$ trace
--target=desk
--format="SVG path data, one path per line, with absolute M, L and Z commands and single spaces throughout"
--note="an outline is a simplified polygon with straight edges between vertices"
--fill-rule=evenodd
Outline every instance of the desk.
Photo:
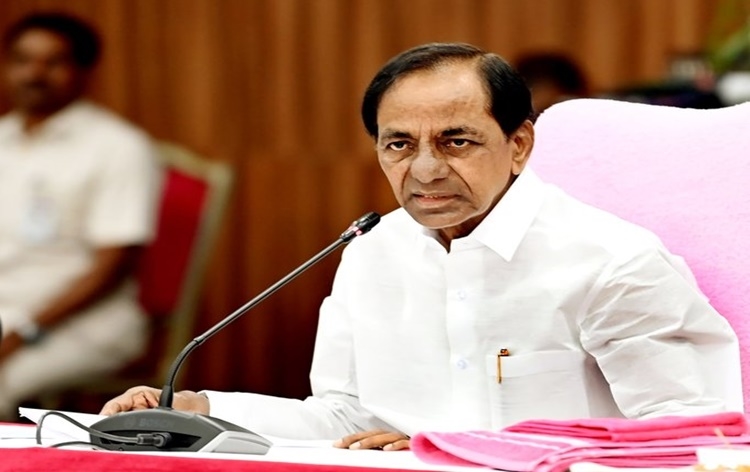
M 73 449 L 60 449 L 36 446 L 32 439 L 0 439 L 0 472 L 34 472 L 43 471 L 66 472 L 123 472 L 127 471 L 160 472 L 172 471 L 187 472 L 244 472 L 248 471 L 271 472 L 391 472 L 395 470 L 449 472 L 481 471 L 483 468 L 463 467 L 435 467 L 421 462 L 410 451 L 355 451 L 314 447 L 272 447 L 265 456 L 207 453 L 143 453 L 96 451 Z M 0 437 L 18 437 L 19 426 L 0 425 Z M 1 434 L 12 429 L 14 436 Z M 30 435 L 34 430 L 34 426 L 27 426 Z
M 379 472 L 385 471 L 392 472 L 394 468 L 371 468 L 364 465 L 354 466 L 327 465 L 286 462 L 268 462 L 263 460 L 263 456 L 246 456 L 241 460 L 224 458 L 218 459 L 184 455 L 179 457 L 129 453 L 73 450 L 64 450 L 41 447 L 15 449 L 0 449 L 0 471 L 29 472 L 49 471 L 104 472 L 126 471 L 153 472 L 177 471 L 184 472 L 287 472 L 328 471 L 349 472 L 356 471 Z

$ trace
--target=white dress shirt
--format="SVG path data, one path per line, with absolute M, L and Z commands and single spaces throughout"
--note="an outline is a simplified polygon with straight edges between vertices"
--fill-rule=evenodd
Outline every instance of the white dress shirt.
M 68 106 L 47 119 L 31 134 L 24 132 L 22 118 L 15 112 L 0 118 L 0 263 L 0 314 L 4 335 L 23 325 L 91 269 L 97 248 L 145 244 L 153 235 L 160 176 L 154 149 L 146 133 L 105 109 L 88 101 L 79 101 Z M 41 342 L 21 348 L 0 364 L 0 416 L 11 414 L 19 401 L 88 377 L 92 378 L 117 369 L 141 354 L 146 344 L 149 322 L 138 302 L 135 283 L 130 280 L 50 330 Z
M 738 343 L 730 326 L 708 303 L 682 259 L 670 254 L 652 233 L 571 198 L 525 169 L 501 201 L 469 236 L 452 241 L 449 252 L 402 209 L 389 213 L 370 233 L 352 242 L 343 255 L 331 293 L 322 304 L 311 375 L 313 396 L 301 401 L 252 394 L 208 392 L 212 414 L 261 433 L 306 438 L 335 438 L 360 430 L 383 428 L 398 430 L 411 435 L 422 430 L 496 429 L 530 418 L 644 417 L 668 414 L 693 414 L 742 409 Z M 510 355 L 501 358 L 498 373 L 498 351 L 507 349 Z
M 28 315 L 41 309 L 80 276 L 90 270 L 95 250 L 100 247 L 142 244 L 149 241 L 153 234 L 159 175 L 153 147 L 145 133 L 102 107 L 86 101 L 79 101 L 68 106 L 48 119 L 30 136 L 23 131 L 21 117 L 14 113 L 0 119 L 0 273 L 0 314 L 8 332 Z M 117 311 L 130 314 L 113 314 L 98 327 L 110 331 L 114 319 L 144 317 L 135 299 L 133 286 L 125 286 L 108 298 L 107 307 L 99 307 L 100 311 Z

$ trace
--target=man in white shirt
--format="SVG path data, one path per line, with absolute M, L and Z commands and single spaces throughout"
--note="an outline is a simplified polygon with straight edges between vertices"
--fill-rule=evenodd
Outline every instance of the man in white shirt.
M 375 139 L 379 161 L 402 208 L 389 214 L 367 235 L 352 242 L 344 251 L 331 294 L 322 305 L 311 375 L 313 396 L 301 401 L 247 393 L 179 392 L 173 407 L 210 414 L 262 433 L 303 438 L 338 438 L 337 447 L 399 449 L 409 446 L 409 436 L 421 430 L 497 429 L 529 418 L 644 417 L 671 414 L 698 414 L 742 408 L 737 338 L 728 324 L 707 302 L 681 258 L 671 255 L 652 233 L 577 201 L 538 178 L 526 164 L 534 143 L 530 92 L 518 74 L 500 57 L 463 44 L 429 44 L 401 53 L 382 68 L 366 91 L 361 113 L 368 132 Z M 138 386 L 104 405 L 103 414 L 156 406 L 159 390 Z
M 0 418 L 17 418 L 17 403 L 54 388 L 115 370 L 143 353 L 149 321 L 137 303 L 132 275 L 139 252 L 152 235 L 159 173 L 149 138 L 142 131 L 99 106 L 82 99 L 90 73 L 99 56 L 98 37 L 89 26 L 72 17 L 53 14 L 37 14 L 22 19 L 8 29 L 3 41 L 5 85 L 14 110 L 0 119 L 0 267 L 0 318 L 3 324 L 3 337 L 0 343 Z

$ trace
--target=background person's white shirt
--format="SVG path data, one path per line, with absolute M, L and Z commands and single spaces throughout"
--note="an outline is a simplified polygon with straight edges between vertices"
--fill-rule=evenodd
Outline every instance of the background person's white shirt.
M 16 321 L 10 314 L 17 311 L 28 313 L 37 311 L 89 269 L 95 248 L 147 243 L 153 234 L 157 176 L 154 150 L 144 133 L 110 112 L 90 102 L 80 100 L 49 118 L 31 137 L 23 133 L 21 116 L 12 114 L 0 119 L 0 286 L 0 311 L 9 333 Z M 120 293 L 114 297 L 131 306 L 134 300 L 131 293 Z
M 554 187 L 544 184 L 527 168 L 485 220 L 469 236 L 452 241 L 450 253 L 401 209 L 389 214 L 370 234 L 354 241 L 345 251 L 330 295 L 322 305 L 311 375 L 313 397 L 300 401 L 251 394 L 208 392 L 212 414 L 265 434 L 306 438 L 335 438 L 360 430 L 379 428 L 396 429 L 411 435 L 420 430 L 496 429 L 530 418 L 641 417 L 669 414 L 693 414 L 742 409 L 738 343 L 734 332 L 697 289 L 693 277 L 681 258 L 669 254 L 652 233 L 575 200 Z M 502 383 L 497 382 L 497 352 L 504 347 L 512 354 L 502 359 Z
M 30 135 L 23 132 L 21 116 L 13 113 L 0 118 L 0 314 L 4 335 L 8 334 L 69 288 L 74 281 L 91 270 L 96 250 L 101 247 L 146 244 L 153 235 L 160 177 L 154 147 L 144 132 L 105 109 L 89 102 L 79 100 L 52 116 Z M 9 417 L 17 402 L 53 387 L 59 387 L 114 370 L 141 354 L 147 340 L 148 320 L 137 300 L 135 283 L 131 280 L 77 314 L 63 321 L 48 332 L 42 342 L 21 348 L 0 365 L 0 417 Z

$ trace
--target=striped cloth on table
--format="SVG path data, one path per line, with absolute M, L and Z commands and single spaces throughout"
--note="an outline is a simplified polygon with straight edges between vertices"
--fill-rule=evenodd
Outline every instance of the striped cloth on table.
M 746 419 L 742 413 L 721 413 L 723 414 L 688 417 L 666 417 L 643 420 L 605 419 L 592 419 L 568 421 L 542 420 L 522 422 L 500 431 L 428 432 L 420 432 L 412 438 L 411 448 L 418 457 L 427 463 L 449 465 L 481 465 L 510 471 L 559 472 L 567 470 L 573 463 L 584 461 L 615 467 L 680 467 L 696 464 L 696 447 L 727 444 L 750 444 Z

